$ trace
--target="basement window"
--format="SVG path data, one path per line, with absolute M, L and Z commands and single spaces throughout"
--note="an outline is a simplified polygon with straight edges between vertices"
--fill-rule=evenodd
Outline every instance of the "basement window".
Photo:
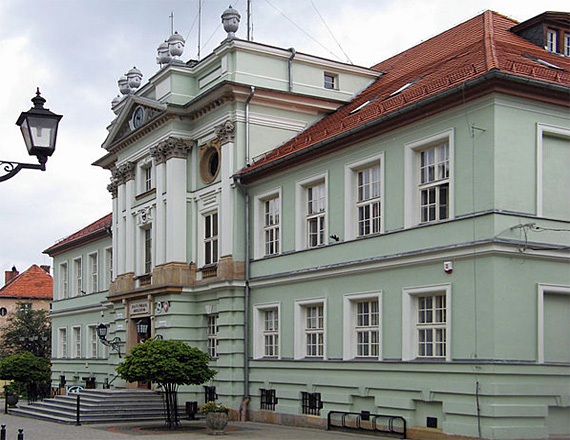
M 302 392 L 302 414 L 320 415 L 320 410 L 324 407 L 322 402 L 320 393 L 314 393 Z
M 276 390 L 272 389 L 260 389 L 261 395 L 261 404 L 260 409 L 265 410 L 270 410 L 275 411 L 275 406 L 278 402 L 278 398 L 276 396 Z

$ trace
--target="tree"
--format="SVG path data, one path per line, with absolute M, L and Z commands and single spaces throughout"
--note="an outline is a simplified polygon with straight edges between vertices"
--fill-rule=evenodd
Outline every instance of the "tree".
M 38 390 L 42 390 L 49 386 L 51 373 L 48 360 L 42 357 L 39 357 L 29 352 L 14 354 L 5 358 L 0 361 L 0 379 L 5 380 L 13 380 L 12 388 L 15 390 L 27 390 L 28 400 L 35 400 L 38 394 Z
M 2 331 L 0 338 L 0 344 L 2 355 L 15 354 L 29 352 L 35 355 L 49 360 L 51 356 L 51 326 L 47 311 L 43 310 L 29 310 L 24 307 L 22 303 L 17 303 L 17 313 L 10 316 L 5 327 Z
M 175 429 L 179 424 L 177 398 L 177 392 L 180 385 L 200 385 L 212 379 L 217 372 L 209 368 L 208 364 L 210 359 L 209 355 L 180 341 L 164 340 L 157 340 L 151 339 L 132 348 L 130 352 L 118 366 L 116 370 L 120 377 L 129 382 L 150 382 L 158 384 L 165 391 L 166 419 L 166 424 L 169 429 Z

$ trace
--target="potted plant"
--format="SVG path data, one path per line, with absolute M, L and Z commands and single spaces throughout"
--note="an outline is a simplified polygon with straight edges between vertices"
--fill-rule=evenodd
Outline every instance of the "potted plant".
M 4 386 L 4 394 L 8 407 L 13 408 L 17 407 L 17 404 L 19 400 L 18 389 L 17 385 L 13 383 Z
M 210 401 L 205 404 L 201 407 L 201 411 L 205 416 L 206 424 L 209 429 L 209 433 L 215 435 L 223 434 L 228 422 L 229 407 Z

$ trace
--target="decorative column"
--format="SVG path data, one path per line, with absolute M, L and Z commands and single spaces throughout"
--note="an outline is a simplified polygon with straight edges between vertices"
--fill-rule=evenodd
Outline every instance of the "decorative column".
M 125 234 L 125 273 L 134 273 L 135 269 L 134 264 L 134 255 L 135 247 L 133 242 L 135 238 L 134 223 L 134 219 L 131 211 L 135 193 L 135 164 L 129 162 L 122 165 L 120 170 L 124 177 L 125 183 Z
M 111 194 L 112 198 L 112 221 L 111 225 L 112 237 L 112 251 L 113 253 L 117 252 L 118 246 L 119 229 L 118 226 L 119 225 L 118 220 L 120 219 L 119 215 L 118 194 L 118 181 L 116 177 L 116 168 L 114 168 L 110 171 L 112 172 L 111 183 L 106 187 Z M 112 260 L 112 269 L 113 277 L 116 277 L 118 273 L 118 260 L 117 255 L 113 255 Z
M 224 267 L 224 261 L 228 259 L 232 260 L 233 248 L 234 208 L 231 176 L 233 175 L 235 127 L 233 122 L 229 121 L 215 127 L 215 133 L 221 144 L 221 163 L 220 167 L 221 185 L 219 224 L 220 237 L 219 242 L 220 268 L 219 275 L 223 278 L 233 278 L 232 274 L 233 270 L 232 268 L 228 274 Z
M 155 179 L 156 187 L 156 200 L 155 223 L 155 255 L 156 257 L 155 266 L 161 265 L 166 262 L 166 238 L 165 233 L 166 227 L 165 223 L 166 215 L 166 205 L 165 194 L 166 190 L 165 183 L 166 163 L 165 165 L 166 158 L 161 148 L 157 147 L 150 147 L 150 154 L 154 161 L 156 173 Z

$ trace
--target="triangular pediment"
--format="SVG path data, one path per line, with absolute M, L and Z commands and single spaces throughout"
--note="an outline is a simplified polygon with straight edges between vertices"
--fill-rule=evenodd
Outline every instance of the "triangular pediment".
M 151 99 L 133 95 L 126 98 L 126 100 L 119 114 L 112 124 L 108 135 L 102 146 L 105 149 L 109 151 L 114 144 L 127 137 L 131 134 L 141 129 L 151 121 L 153 121 L 167 110 L 167 105 Z

